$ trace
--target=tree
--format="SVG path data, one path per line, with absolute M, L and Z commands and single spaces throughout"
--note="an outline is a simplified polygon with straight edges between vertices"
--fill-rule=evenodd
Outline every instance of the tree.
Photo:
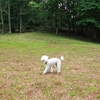
M 0 9 L 1 15 L 1 19 L 2 31 L 2 35 L 4 32 L 4 22 L 3 15 L 2 2 L 0 2 Z
M 80 3 L 80 5 L 78 9 L 79 9 L 80 13 L 79 20 L 75 23 L 79 26 L 82 26 L 80 25 L 85 26 L 86 26 L 85 29 L 87 31 L 84 31 L 88 34 L 89 34 L 88 32 L 91 28 L 92 32 L 90 35 L 91 35 L 93 39 L 97 38 L 97 31 L 100 27 L 100 16 L 99 18 L 100 14 L 100 1 L 96 0 L 87 0 L 89 1 L 85 0 L 81 0 Z
M 11 21 L 10 8 L 10 0 L 8 0 L 8 19 L 9 29 L 9 33 L 11 33 Z
M 20 0 L 20 34 L 22 31 L 22 14 L 21 16 L 22 12 L 22 2 Z

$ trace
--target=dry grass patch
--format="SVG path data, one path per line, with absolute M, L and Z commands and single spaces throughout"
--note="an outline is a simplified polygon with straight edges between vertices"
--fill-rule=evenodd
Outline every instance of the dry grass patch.
M 4 35 L 0 35 L 0 99 L 3 100 L 99 100 L 100 98 L 100 83 L 99 79 L 100 73 L 100 62 L 100 45 L 98 44 L 84 42 L 76 40 L 72 40 L 69 38 L 65 38 L 53 35 L 37 33 L 24 33 L 26 34 Z M 43 63 L 44 62 L 40 62 L 40 57 L 44 54 L 46 54 L 51 57 L 57 57 L 59 58 L 62 54 L 65 58 L 65 59 L 62 63 L 62 69 L 61 67 L 62 72 L 59 74 L 55 73 L 57 72 L 55 68 L 53 73 L 47 73 L 46 75 L 42 75 L 42 73 L 45 67 Z

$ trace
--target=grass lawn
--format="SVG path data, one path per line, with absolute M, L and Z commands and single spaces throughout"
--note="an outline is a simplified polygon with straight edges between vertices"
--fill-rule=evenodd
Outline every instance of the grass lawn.
M 67 37 L 57 36 L 53 34 L 43 33 L 45 34 L 38 32 L 32 32 L 34 33 L 13 34 L 0 35 L 0 100 L 99 100 L 100 98 L 100 44 L 82 41 L 75 39 L 69 38 Z M 48 73 L 44 75 L 42 74 L 45 67 L 44 68 L 44 63 L 40 61 L 41 56 L 45 54 L 51 57 L 56 57 L 60 58 L 61 54 L 62 55 L 66 58 L 65 59 L 62 63 L 61 73 L 59 74 L 56 73 L 56 69 L 54 67 L 54 72 L 52 73 Z

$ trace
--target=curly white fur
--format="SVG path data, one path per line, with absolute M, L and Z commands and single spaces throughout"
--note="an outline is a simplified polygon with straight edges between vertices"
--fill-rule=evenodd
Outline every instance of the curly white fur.
M 60 59 L 56 58 L 52 58 L 48 59 L 49 57 L 47 55 L 43 55 L 41 58 L 41 61 L 45 61 L 44 62 L 46 66 L 45 71 L 44 69 L 43 74 L 47 73 L 47 71 L 50 71 L 52 74 L 53 70 L 52 66 L 56 66 L 57 68 L 57 73 L 60 73 L 61 71 L 61 60 L 64 60 L 64 57 L 62 55 Z

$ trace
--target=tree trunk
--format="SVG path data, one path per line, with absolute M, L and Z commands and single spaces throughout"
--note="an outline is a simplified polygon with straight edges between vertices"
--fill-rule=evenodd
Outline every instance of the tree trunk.
M 58 33 L 58 26 L 59 28 L 58 23 L 58 0 L 57 3 L 55 13 L 55 24 L 56 32 L 56 36 Z
M 56 28 L 56 36 L 58 33 L 58 25 Z
M 4 32 L 4 23 L 2 10 L 2 5 L 0 1 L 0 7 L 1 17 L 2 29 L 2 35 Z
M 97 29 L 93 24 L 93 35 L 92 39 L 95 40 L 96 40 L 97 36 Z
M 20 2 L 20 33 L 22 33 L 22 4 Z
M 8 0 L 8 19 L 9 29 L 9 33 L 11 33 L 11 21 L 10 8 L 10 0 Z
M 79 34 L 77 33 L 78 29 L 79 28 L 75 26 L 75 35 Z

